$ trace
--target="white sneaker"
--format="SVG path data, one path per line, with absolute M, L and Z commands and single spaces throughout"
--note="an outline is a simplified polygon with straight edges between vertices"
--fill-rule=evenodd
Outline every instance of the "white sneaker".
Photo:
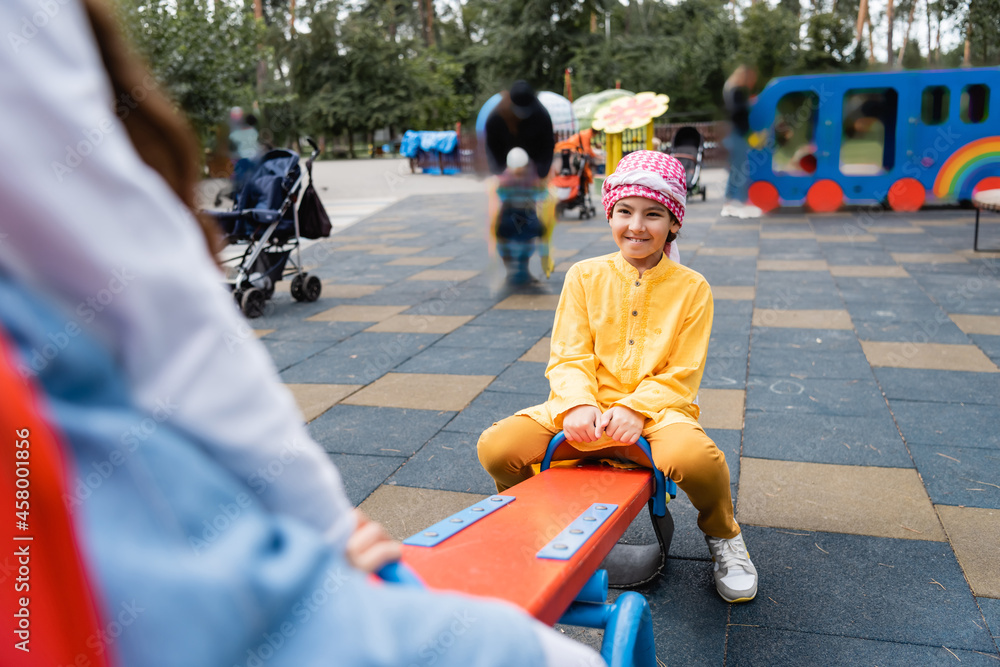
M 763 212 L 759 207 L 751 204 L 747 204 L 741 207 L 738 217 L 746 219 L 749 218 L 758 218 L 762 216 Z
M 718 594 L 729 603 L 750 601 L 756 596 L 758 579 L 756 569 L 748 554 L 742 534 L 733 538 L 727 539 L 705 536 L 713 561 L 713 571 Z
M 741 206 L 739 202 L 726 202 L 721 211 L 720 214 L 721 217 L 738 217 L 738 211 Z

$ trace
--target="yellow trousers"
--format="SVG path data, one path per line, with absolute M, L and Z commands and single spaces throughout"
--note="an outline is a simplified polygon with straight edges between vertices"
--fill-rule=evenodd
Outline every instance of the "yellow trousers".
M 740 529 L 735 521 L 730 486 L 730 475 L 724 454 L 701 428 L 687 423 L 678 423 L 664 427 L 648 436 L 655 466 L 683 490 L 699 513 L 698 526 L 708 536 L 728 539 L 740 534 Z M 535 474 L 530 466 L 541 462 L 549 441 L 555 434 L 526 415 L 515 415 L 494 424 L 481 435 L 478 444 L 478 455 L 481 463 L 494 480 L 499 493 Z M 646 464 L 645 457 L 638 448 L 615 443 L 606 437 L 593 445 L 579 444 L 578 449 L 601 448 L 601 458 L 621 458 Z M 579 458 L 578 454 L 566 458 Z

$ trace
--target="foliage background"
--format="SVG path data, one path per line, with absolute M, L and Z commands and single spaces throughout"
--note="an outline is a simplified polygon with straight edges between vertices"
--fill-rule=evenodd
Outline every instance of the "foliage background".
M 573 97 L 618 86 L 629 90 L 665 92 L 671 97 L 670 116 L 702 120 L 722 117 L 721 89 L 727 75 L 740 61 L 754 65 L 760 72 L 759 88 L 774 75 L 887 68 L 888 7 L 871 2 L 869 24 L 859 45 L 856 30 L 861 0 L 729 0 L 258 0 L 184 0 L 116 0 L 122 25 L 163 85 L 188 116 L 207 145 L 234 105 L 253 110 L 259 118 L 262 138 L 275 145 L 287 145 L 303 132 L 340 142 L 352 153 L 356 139 L 373 144 L 377 129 L 396 137 L 406 129 L 453 129 L 456 122 L 471 124 L 482 102 L 522 77 L 538 89 L 564 93 L 564 70 L 571 67 Z M 897 67 L 960 67 L 968 49 L 970 65 L 1000 65 L 1000 0 L 895 0 L 893 52 Z M 907 29 L 916 15 L 919 28 Z

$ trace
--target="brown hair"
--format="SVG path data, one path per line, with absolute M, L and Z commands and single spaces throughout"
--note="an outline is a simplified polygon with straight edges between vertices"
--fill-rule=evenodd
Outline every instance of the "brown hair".
M 84 4 L 105 69 L 112 84 L 117 113 L 141 159 L 159 174 L 195 217 L 205 237 L 208 250 L 214 257 L 222 245 L 222 238 L 213 220 L 198 211 L 195 200 L 195 193 L 200 175 L 199 145 L 191 128 L 156 83 L 148 68 L 127 43 L 112 12 L 103 0 L 84 0 Z

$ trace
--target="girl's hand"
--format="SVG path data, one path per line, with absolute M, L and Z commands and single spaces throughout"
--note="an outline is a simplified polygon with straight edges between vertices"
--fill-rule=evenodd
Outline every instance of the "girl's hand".
M 586 443 L 597 441 L 600 437 L 600 430 L 597 424 L 601 418 L 601 411 L 596 407 L 588 405 L 579 405 L 567 412 L 563 420 L 563 430 L 568 441 Z
M 388 563 L 398 561 L 402 556 L 401 545 L 398 541 L 392 540 L 381 525 L 372 521 L 359 510 L 355 509 L 354 513 L 357 523 L 355 530 L 348 539 L 346 549 L 346 555 L 349 562 L 356 568 L 370 574 L 375 572 Z
M 635 444 L 641 435 L 645 420 L 644 416 L 624 406 L 619 405 L 611 408 L 601 416 L 599 425 L 600 429 L 613 439 L 624 444 Z

